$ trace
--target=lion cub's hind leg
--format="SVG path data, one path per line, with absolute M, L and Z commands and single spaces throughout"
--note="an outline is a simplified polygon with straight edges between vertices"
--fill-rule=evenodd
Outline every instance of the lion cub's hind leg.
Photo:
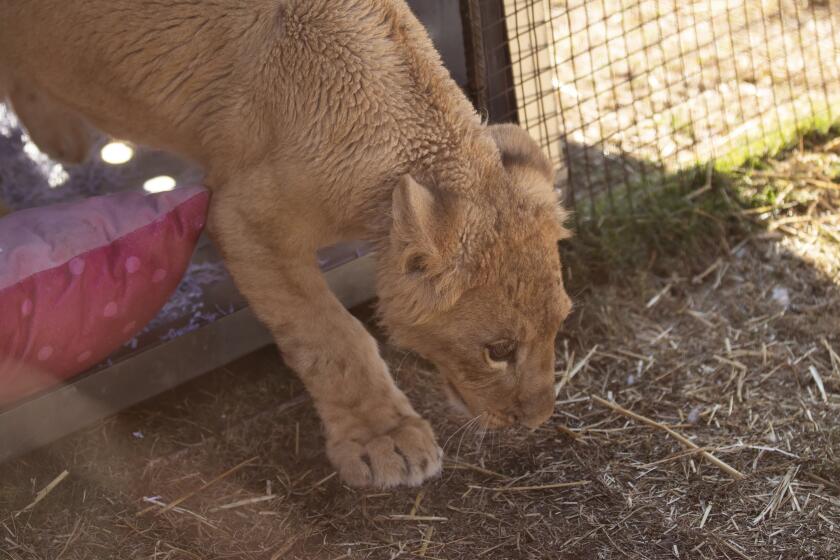
M 7 86 L 9 99 L 12 108 L 35 145 L 52 159 L 68 164 L 80 164 L 86 159 L 94 139 L 93 130 L 82 117 L 45 94 L 23 84 L 16 82 Z

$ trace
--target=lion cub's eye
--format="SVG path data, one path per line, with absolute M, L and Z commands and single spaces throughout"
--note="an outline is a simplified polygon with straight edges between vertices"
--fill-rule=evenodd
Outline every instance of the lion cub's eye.
M 501 340 L 488 345 L 485 349 L 486 357 L 492 362 L 507 362 L 512 361 L 516 350 L 516 343 L 512 340 Z

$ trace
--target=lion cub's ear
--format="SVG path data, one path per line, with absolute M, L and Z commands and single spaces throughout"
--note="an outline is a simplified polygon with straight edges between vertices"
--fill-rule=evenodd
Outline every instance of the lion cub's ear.
M 545 155 L 539 146 L 527 132 L 519 126 L 514 124 L 498 124 L 487 127 L 500 152 L 502 161 L 505 168 L 511 171 L 515 168 L 527 168 L 538 172 L 550 182 L 554 182 L 554 168 L 551 162 Z
M 406 174 L 394 190 L 392 204 L 393 225 L 392 240 L 400 247 L 402 255 L 402 272 L 416 274 L 428 272 L 435 267 L 440 256 L 434 242 L 434 236 L 437 220 L 438 204 L 433 193 L 427 188 L 414 180 L 410 175 Z
M 554 187 L 555 169 L 552 163 L 537 143 L 524 129 L 514 124 L 488 125 L 488 130 L 499 150 L 503 165 L 513 179 L 513 183 L 534 202 L 554 209 L 555 221 L 547 225 L 558 240 L 570 237 L 571 233 L 564 226 L 568 216 L 561 203 Z
M 463 262 L 462 245 L 461 241 L 464 230 L 463 207 L 457 199 L 429 188 L 417 182 L 410 175 L 404 175 L 392 192 L 391 226 L 388 249 L 382 256 L 383 273 L 387 275 L 387 282 L 383 282 L 391 310 L 400 309 L 400 321 L 419 323 L 426 321 L 431 315 L 449 308 L 455 303 L 469 285 L 470 277 L 459 264 Z

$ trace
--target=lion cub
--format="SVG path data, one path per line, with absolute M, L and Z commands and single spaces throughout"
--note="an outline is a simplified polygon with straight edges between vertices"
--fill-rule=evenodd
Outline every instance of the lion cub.
M 342 240 L 363 238 L 375 242 L 378 258 L 378 290 L 381 319 L 394 341 L 430 359 L 439 369 L 451 399 L 490 428 L 520 424 L 534 429 L 553 413 L 554 338 L 571 305 L 563 287 L 557 241 L 565 236 L 550 163 L 524 131 L 513 125 L 485 126 L 443 66 L 423 27 L 401 0 L 220 0 L 213 2 L 130 0 L 0 0 L 0 82 L 29 133 L 45 152 L 67 160 L 84 158 L 90 125 L 117 137 L 177 152 L 203 165 L 212 194 L 209 227 L 237 284 L 311 394 L 325 427 L 327 455 L 346 483 L 359 486 L 415 485 L 440 472 L 442 454 L 429 423 L 418 415 L 393 380 L 372 336 L 331 294 L 317 267 L 315 249 Z

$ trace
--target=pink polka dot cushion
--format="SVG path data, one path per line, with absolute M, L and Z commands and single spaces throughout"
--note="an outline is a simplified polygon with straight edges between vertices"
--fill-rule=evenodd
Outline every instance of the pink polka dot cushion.
M 209 194 L 202 187 L 187 187 L 154 195 L 132 192 L 96 197 L 79 202 L 23 210 L 0 219 L 0 406 L 56 384 L 100 362 L 139 331 L 158 313 L 181 279 L 205 223 Z

